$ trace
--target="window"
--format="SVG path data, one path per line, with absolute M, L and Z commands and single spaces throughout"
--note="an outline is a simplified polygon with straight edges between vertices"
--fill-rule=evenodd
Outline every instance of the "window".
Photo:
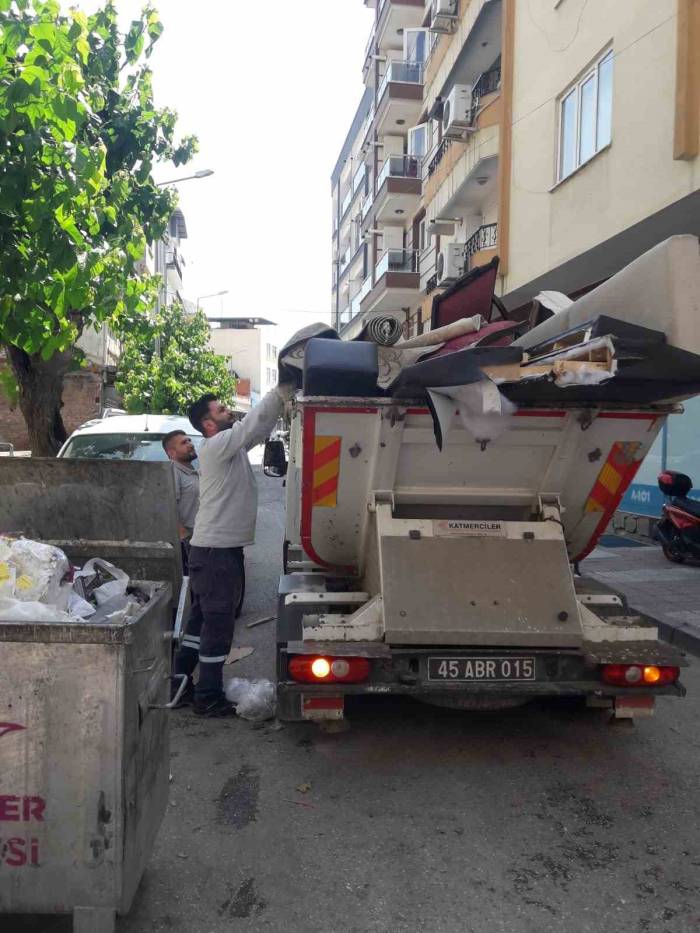
M 423 123 L 408 130 L 408 154 L 421 158 L 425 156 L 427 151 L 427 124 Z
M 409 62 L 422 64 L 426 61 L 428 50 L 428 30 L 423 28 L 406 28 L 403 34 L 403 45 L 404 61 Z
M 611 142 L 613 74 L 613 52 L 609 51 L 561 98 L 559 117 L 559 143 L 557 181 L 564 179 Z

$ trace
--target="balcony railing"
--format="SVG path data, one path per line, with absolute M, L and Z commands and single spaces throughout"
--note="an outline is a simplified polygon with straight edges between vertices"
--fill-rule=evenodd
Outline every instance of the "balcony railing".
M 364 189 L 366 173 L 366 165 L 363 161 L 356 171 L 353 177 L 350 185 L 341 205 L 341 220 L 344 218 L 359 190 Z
M 452 140 L 446 136 L 439 145 L 435 153 L 430 160 L 428 164 L 428 177 L 430 177 L 434 174 L 448 149 L 450 147 Z
M 411 178 L 420 179 L 421 158 L 411 155 L 394 155 L 387 158 L 384 163 L 377 179 L 377 192 L 388 177 Z
M 468 259 L 476 253 L 482 250 L 492 249 L 497 246 L 497 239 L 498 223 L 494 223 L 480 226 L 474 234 L 470 237 L 465 246 L 465 258 Z
M 426 295 L 430 295 L 437 287 L 438 276 L 436 272 L 427 280 L 426 285 Z
M 423 85 L 423 71 L 424 67 L 422 63 L 410 61 L 390 61 L 383 78 L 380 84 L 377 96 L 377 101 L 380 101 L 386 91 L 389 82 L 414 84 L 419 85 Z
M 368 58 L 372 51 L 375 39 L 375 27 L 373 24 L 373 27 L 368 38 L 365 48 L 364 53 L 364 59 L 365 65 Z
M 361 219 L 363 222 L 366 218 L 372 206 L 374 198 L 372 194 L 370 193 L 363 202 L 361 208 Z
M 351 186 L 342 202 L 341 209 L 341 218 L 345 215 L 351 204 L 353 196 L 353 190 Z
M 183 279 L 183 273 L 182 269 L 183 261 L 177 250 L 174 249 L 166 253 L 166 267 L 170 268 L 174 268 L 179 278 Z
M 355 192 L 363 185 L 366 174 L 366 164 L 362 162 L 355 173 L 353 177 L 352 187 L 353 193 Z
M 475 113 L 478 108 L 480 99 L 488 94 L 493 93 L 499 89 L 501 81 L 501 66 L 499 65 L 481 74 L 473 88 L 472 95 L 472 113 Z
M 395 249 L 390 248 L 384 252 L 378 261 L 375 267 L 375 281 L 388 273 L 415 273 L 419 272 L 418 251 L 416 250 L 399 248 Z
M 374 104 L 372 104 L 359 134 L 360 144 L 364 146 L 368 134 L 372 126 L 374 120 L 375 112 Z

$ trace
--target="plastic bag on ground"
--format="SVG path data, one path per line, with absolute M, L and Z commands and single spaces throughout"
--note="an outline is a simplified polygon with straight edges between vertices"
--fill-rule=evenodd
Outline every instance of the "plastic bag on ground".
M 232 678 L 228 683 L 226 689 L 226 698 L 236 706 L 237 716 L 252 721 L 260 722 L 274 717 L 276 705 L 275 686 L 270 680 L 251 680 L 244 678 Z

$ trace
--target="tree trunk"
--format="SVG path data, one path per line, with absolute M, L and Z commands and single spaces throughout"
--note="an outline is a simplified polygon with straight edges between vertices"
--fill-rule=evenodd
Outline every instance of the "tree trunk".
M 61 416 L 63 383 L 72 361 L 72 353 L 57 353 L 48 361 L 43 360 L 39 354 L 29 354 L 17 347 L 8 345 L 7 350 L 9 360 L 18 384 L 19 396 L 19 406 L 27 426 L 32 456 L 54 457 L 67 437 L 67 433 Z

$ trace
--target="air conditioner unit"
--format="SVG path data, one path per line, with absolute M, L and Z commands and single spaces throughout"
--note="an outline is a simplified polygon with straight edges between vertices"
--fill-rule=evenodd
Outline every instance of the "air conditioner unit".
M 458 0 L 432 0 L 430 29 L 434 32 L 443 33 L 452 33 L 457 19 L 457 12 Z
M 473 129 L 472 122 L 472 85 L 454 85 L 443 104 L 442 129 L 442 137 L 453 138 L 461 138 Z
M 442 287 L 452 283 L 462 276 L 464 271 L 465 261 L 464 253 L 466 244 L 459 242 L 452 242 L 439 252 L 437 263 L 437 286 Z

